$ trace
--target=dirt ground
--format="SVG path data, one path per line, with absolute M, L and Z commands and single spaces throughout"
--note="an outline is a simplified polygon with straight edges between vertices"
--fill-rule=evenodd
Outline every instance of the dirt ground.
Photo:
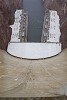
M 5 51 L 0 50 L 0 97 L 52 97 L 66 95 L 67 97 L 67 50 L 66 48 L 63 52 L 56 56 L 51 58 L 38 60 L 31 60 L 21 59 L 13 57 L 5 52 Z

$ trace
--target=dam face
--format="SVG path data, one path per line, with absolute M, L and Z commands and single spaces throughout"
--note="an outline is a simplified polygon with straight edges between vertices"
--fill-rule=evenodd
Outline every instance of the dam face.
M 7 52 L 13 56 L 21 58 L 30 59 L 41 59 L 45 58 L 52 57 L 60 53 L 61 51 L 61 43 L 59 41 L 59 34 L 62 34 L 60 33 L 59 24 L 59 17 L 56 11 L 49 11 L 48 18 L 46 20 L 47 26 L 45 23 L 44 13 L 43 8 L 44 4 L 43 6 L 43 1 L 41 0 L 24 0 L 24 4 L 23 2 L 24 7 L 24 11 L 21 9 L 22 10 L 17 10 L 15 13 L 15 20 L 14 25 L 10 26 L 12 27 L 12 31 L 11 40 L 8 46 L 7 51 Z M 27 25 L 28 25 L 28 31 L 27 33 L 28 41 L 25 41 L 25 36 L 26 30 L 25 32 L 26 26 Z M 26 22 L 27 17 L 25 17 L 26 15 L 27 14 L 23 12 L 25 11 L 25 12 L 27 11 L 29 21 L 28 22 L 30 23 L 26 24 L 27 20 Z M 48 32 L 45 32 L 45 28 L 49 28 L 48 29 Z M 48 41 L 44 42 L 45 37 L 47 37 L 47 40 Z M 41 41 L 41 35 L 43 39 L 42 43 Z M 50 26 L 48 27 L 48 20 L 50 24 L 49 24 Z M 42 31 L 43 29 L 43 33 Z M 45 15 L 46 17 L 46 14 Z

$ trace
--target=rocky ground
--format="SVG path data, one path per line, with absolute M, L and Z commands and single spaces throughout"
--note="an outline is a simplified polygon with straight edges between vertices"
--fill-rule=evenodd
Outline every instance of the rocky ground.
M 0 100 L 67 100 L 67 97 L 61 96 L 63 97 L 57 97 L 47 98 L 49 97 L 45 98 L 46 97 L 42 98 L 43 97 L 39 98 L 34 98 L 36 97 L 28 98 L 0 98 Z

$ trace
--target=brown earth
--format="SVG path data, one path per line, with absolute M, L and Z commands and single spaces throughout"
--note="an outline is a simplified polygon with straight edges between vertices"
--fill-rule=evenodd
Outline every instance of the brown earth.
M 35 60 L 31 60 L 23 59 L 16 58 L 8 54 L 6 51 L 0 50 L 0 97 L 52 97 L 63 96 L 67 96 L 67 49 L 66 49 L 64 50 L 63 51 L 63 52 L 56 56 L 48 59 Z M 67 100 L 67 99 L 55 99 L 56 100 Z M 53 100 L 53 99 L 49 99 L 49 100 Z M 10 99 L 9 99 L 7 100 L 12 100 Z

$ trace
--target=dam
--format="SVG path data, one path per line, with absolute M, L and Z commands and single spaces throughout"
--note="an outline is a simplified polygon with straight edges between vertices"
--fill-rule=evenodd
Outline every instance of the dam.
M 49 12 L 48 12 L 48 18 L 46 20 L 45 15 L 44 18 L 42 16 L 43 20 L 42 19 L 40 21 L 39 18 L 40 18 L 40 15 L 38 15 L 39 17 L 37 17 L 37 14 L 39 14 L 37 13 L 37 14 L 35 12 L 37 11 L 38 12 L 38 10 L 37 9 L 33 10 L 34 8 L 33 6 L 31 6 L 31 8 L 29 8 L 31 10 L 31 14 L 29 14 L 30 13 L 30 11 L 27 13 L 28 14 L 28 18 L 24 16 L 26 16 L 26 14 L 24 14 L 24 11 L 26 12 L 25 8 L 24 8 L 24 11 L 22 9 L 18 10 L 15 12 L 15 22 L 14 22 L 14 25 L 12 25 L 12 35 L 11 35 L 11 40 L 10 43 L 8 45 L 7 52 L 12 55 L 12 56 L 19 57 L 19 58 L 25 58 L 25 59 L 44 59 L 44 58 L 52 57 L 58 54 L 61 52 L 61 44 L 59 40 L 60 40 L 60 35 L 61 35 L 60 29 L 59 26 L 60 26 L 59 20 L 60 19 L 58 14 L 57 11 L 49 10 Z M 29 1 L 26 2 L 24 5 L 26 5 L 27 4 L 28 5 L 29 2 L 32 3 L 32 5 L 33 5 L 33 2 L 35 4 L 35 7 L 37 3 L 35 2 L 35 0 L 31 0 L 31 2 Z M 43 1 L 42 0 L 39 0 L 39 4 L 43 4 Z M 38 34 L 36 34 L 37 32 L 34 32 L 33 29 L 35 30 L 36 29 L 37 31 L 39 31 Z M 39 25 L 36 25 L 37 21 L 39 22 L 40 26 Z M 26 27 L 27 24 L 26 23 L 27 23 L 27 21 L 28 21 L 28 29 Z M 35 14 L 35 17 L 34 16 L 32 11 L 34 11 Z M 42 42 L 41 41 L 39 42 L 38 39 L 40 40 L 44 40 Z M 25 31 L 26 28 L 28 30 L 28 32 L 27 31 Z M 27 37 L 27 39 L 25 39 L 25 36 Z M 33 41 L 28 41 L 29 39 Z M 42 24 L 43 28 L 42 27 L 40 27 Z M 20 13 L 18 17 L 18 13 Z M 36 21 L 33 20 L 34 18 Z M 28 33 L 29 31 L 31 34 Z M 30 7 L 30 4 L 29 4 L 29 7 Z M 33 26 L 33 23 L 34 23 L 34 26 Z M 49 26 L 48 26 L 48 23 L 49 23 Z M 36 28 L 36 27 L 39 27 L 39 28 Z M 40 32 L 40 35 L 39 35 L 39 32 Z M 27 36 L 25 35 L 27 33 Z M 34 40 L 34 37 L 35 37 L 35 40 Z M 36 0 L 37 2 L 38 0 Z M 31 32 L 30 30 L 32 30 Z M 41 31 L 39 31 L 40 29 Z M 38 35 L 37 37 L 36 35 Z M 37 42 L 35 42 L 37 40 Z M 31 28 L 32 25 L 32 28 Z M 42 1 L 40 2 L 40 1 Z M 39 11 L 40 12 L 40 10 Z M 32 17 L 30 18 L 30 17 Z M 23 20 L 25 20 L 23 21 Z M 30 20 L 32 20 L 30 21 Z M 47 22 L 45 23 L 45 22 Z M 32 29 L 32 28 L 34 28 Z M 47 30 L 45 31 L 45 30 Z M 17 34 L 17 33 L 19 33 Z M 34 34 L 35 33 L 35 35 Z M 38 37 L 39 36 L 39 38 Z M 33 37 L 31 38 L 31 37 Z M 26 0 L 25 0 L 26 1 Z M 36 7 L 35 8 L 36 8 Z M 21 12 L 21 13 L 20 13 Z M 36 17 L 36 18 L 35 17 Z M 28 19 L 28 20 L 27 19 Z M 37 19 L 38 19 L 38 20 Z M 26 21 L 27 20 L 27 21 Z M 43 20 L 44 20 L 44 21 Z M 43 21 L 43 22 L 42 21 Z M 42 22 L 42 23 L 41 22 Z M 26 41 L 27 40 L 27 41 Z M 40 42 L 41 42 L 41 43 Z

